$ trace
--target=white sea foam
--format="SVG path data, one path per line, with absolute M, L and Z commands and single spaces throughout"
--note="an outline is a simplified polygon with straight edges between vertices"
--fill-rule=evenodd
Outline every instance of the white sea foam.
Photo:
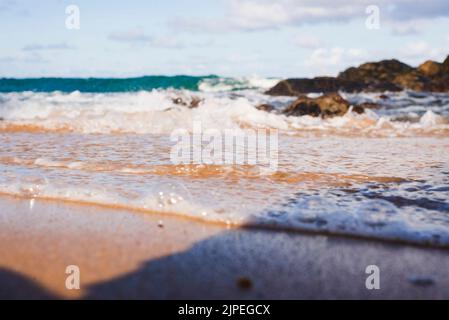
M 289 97 L 270 97 L 262 93 L 277 80 L 253 77 L 240 79 L 209 79 L 200 84 L 200 92 L 177 90 L 159 90 L 123 93 L 45 93 L 29 92 L 0 94 L 0 143 L 0 192 L 36 200 L 46 198 L 62 201 L 76 201 L 153 212 L 172 213 L 209 221 L 331 233 L 449 246 L 448 179 L 449 95 L 406 92 L 379 94 L 342 94 L 352 103 L 372 102 L 380 104 L 379 108 L 357 114 L 351 111 L 341 117 L 323 119 L 309 116 L 287 117 L 280 112 L 296 98 Z M 203 165 L 177 166 L 170 162 L 170 132 L 180 128 L 191 130 L 194 122 L 201 122 L 202 129 L 221 129 L 272 128 L 279 129 L 279 172 L 264 171 L 259 168 L 236 166 L 207 167 Z M 258 104 L 272 104 L 276 109 L 271 113 L 255 109 Z M 201 101 L 196 108 L 188 108 L 194 97 Z M 60 135 L 58 130 L 75 132 Z M 43 130 L 47 134 L 35 134 L 35 130 Z
M 419 121 L 393 121 L 396 116 L 404 114 L 404 108 L 393 107 L 385 112 L 381 110 L 368 110 L 364 115 L 357 115 L 351 112 L 342 117 L 327 119 L 314 118 L 309 116 L 297 117 L 286 117 L 278 112 L 270 113 L 258 110 L 254 107 L 262 103 L 271 103 L 281 109 L 288 104 L 291 98 L 272 98 L 253 91 L 237 94 L 194 93 L 189 91 L 155 90 L 150 92 L 99 94 L 75 92 L 68 94 L 58 92 L 48 93 L 34 93 L 30 92 L 1 94 L 0 115 L 3 120 L 0 124 L 3 128 L 9 126 L 31 126 L 47 130 L 64 130 L 85 133 L 107 133 L 167 134 L 178 128 L 190 129 L 194 121 L 200 121 L 205 129 L 212 128 L 222 130 L 248 127 L 255 128 L 274 128 L 290 134 L 298 133 L 309 130 L 330 131 L 334 134 L 353 132 L 372 135 L 412 135 L 449 129 L 449 122 L 445 115 L 446 107 L 425 108 L 420 106 L 417 111 Z M 174 103 L 174 99 L 179 98 L 183 101 L 189 102 L 194 96 L 202 99 L 198 108 L 191 109 L 185 106 Z
M 230 78 L 212 78 L 204 79 L 199 85 L 199 90 L 203 92 L 221 92 L 238 90 L 249 89 L 253 89 L 265 91 L 273 87 L 281 79 L 273 78 L 265 78 L 257 76 L 250 76 L 252 77 Z
M 390 202 L 381 199 L 371 200 L 364 200 L 359 203 L 351 201 L 351 207 L 339 206 L 334 202 L 322 196 L 307 196 L 299 197 L 286 207 L 280 208 L 273 207 L 264 209 L 260 207 L 261 211 L 238 211 L 218 209 L 199 202 L 184 185 L 173 182 L 156 184 L 144 192 L 136 192 L 97 185 L 71 186 L 52 181 L 41 175 L 24 175 L 8 179 L 4 177 L 0 180 L 0 193 L 36 200 L 42 199 L 83 203 L 147 212 L 154 212 L 179 215 L 196 219 L 207 221 L 224 223 L 230 225 L 278 228 L 294 230 L 367 237 L 378 239 L 404 241 L 412 243 L 449 246 L 449 229 L 448 224 L 438 224 L 421 217 L 415 209 L 407 208 L 400 209 Z

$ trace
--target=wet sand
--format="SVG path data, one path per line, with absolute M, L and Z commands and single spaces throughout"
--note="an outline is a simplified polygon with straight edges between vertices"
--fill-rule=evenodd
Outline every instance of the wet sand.
M 243 228 L 231 228 L 163 215 L 132 212 L 116 209 L 39 200 L 33 201 L 0 196 L 0 298 L 87 299 L 113 298 L 126 299 L 365 299 L 410 299 L 449 299 L 449 250 L 348 238 Z M 381 290 L 367 291 L 365 268 L 369 265 L 378 265 L 381 271 Z M 69 291 L 65 286 L 67 265 L 78 265 L 81 272 L 81 290 Z

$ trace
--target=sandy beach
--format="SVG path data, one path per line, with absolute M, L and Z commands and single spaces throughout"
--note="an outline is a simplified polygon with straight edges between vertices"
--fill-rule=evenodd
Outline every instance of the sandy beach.
M 99 207 L 38 200 L 33 201 L 2 196 L 0 202 L 0 298 L 87 299 L 285 299 L 385 299 L 399 298 L 438 299 L 449 299 L 449 252 L 445 250 L 340 237 L 240 228 L 229 228 L 165 215 L 137 213 Z M 381 290 L 368 291 L 365 286 L 365 267 L 374 264 L 381 268 Z M 65 286 L 67 265 L 78 265 L 81 272 L 81 290 L 69 291 Z
M 268 0 L 188 1 L 42 1 L 38 7 L 24 0 L 0 0 L 0 30 L 0 67 L 0 300 L 157 300 L 151 305 L 176 305 L 179 317 L 220 316 L 219 311 L 201 306 L 189 308 L 188 300 L 247 301 L 250 307 L 241 309 L 241 303 L 219 303 L 234 306 L 222 316 L 261 315 L 251 307 L 272 300 L 449 300 L 449 32 L 449 1 L 437 0 L 346 1 Z M 303 310 L 290 303 L 295 309 L 294 315 L 303 315 Z

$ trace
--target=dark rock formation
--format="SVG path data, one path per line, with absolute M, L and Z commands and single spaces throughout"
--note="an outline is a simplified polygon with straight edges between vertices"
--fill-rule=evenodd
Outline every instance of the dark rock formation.
M 316 117 L 321 117 L 325 118 L 337 116 L 342 116 L 348 112 L 350 107 L 350 103 L 337 94 L 327 94 L 317 98 L 309 98 L 305 96 L 301 96 L 294 102 L 288 107 L 282 113 L 288 116 L 301 116 L 308 115 Z
M 186 101 L 179 97 L 175 98 L 173 98 L 172 101 L 175 105 L 179 105 L 187 107 L 191 109 L 193 109 L 199 107 L 199 106 L 202 101 L 200 98 L 196 97 L 193 97 L 189 100 L 191 101 Z
M 275 96 L 296 96 L 307 93 L 332 93 L 340 91 L 352 92 L 356 91 L 360 91 L 364 88 L 362 84 L 352 81 L 348 81 L 331 77 L 318 77 L 313 79 L 290 79 L 281 81 L 274 87 L 267 92 L 267 94 Z
M 442 69 L 442 73 L 444 73 L 447 77 L 449 74 L 449 55 L 443 63 Z
M 435 75 L 430 77 L 431 79 L 431 90 L 428 91 L 443 92 L 449 92 L 449 55 L 441 65 L 440 63 L 440 70 Z
M 442 63 L 431 61 L 427 61 L 417 68 L 414 68 L 395 59 L 371 63 L 366 63 L 358 67 L 352 67 L 339 74 L 339 77 L 319 77 L 311 79 L 293 79 L 283 80 L 266 93 L 272 95 L 298 96 L 305 93 L 317 92 L 326 93 L 335 93 L 339 91 L 350 92 L 369 92 L 400 91 L 406 89 L 418 91 L 441 92 L 449 92 L 449 57 Z
M 364 104 L 359 105 L 353 106 L 353 107 L 352 111 L 358 114 L 362 114 L 365 113 L 365 108 Z
M 257 109 L 261 111 L 271 112 L 275 110 L 275 107 L 273 105 L 267 104 L 263 104 L 256 106 L 256 110 Z
M 357 112 L 358 113 L 363 113 L 365 109 L 377 109 L 382 108 L 382 105 L 381 105 L 374 103 L 370 102 L 366 102 L 355 106 L 354 107 L 353 111 Z M 363 110 L 362 112 L 358 112 L 358 110 Z
M 429 60 L 419 66 L 417 70 L 422 74 L 429 77 L 435 76 L 442 72 L 442 69 L 443 65 L 439 63 L 434 61 Z
M 404 74 L 413 70 L 413 68 L 397 60 L 393 59 L 394 60 L 385 60 L 378 62 L 370 63 L 366 63 L 356 68 L 354 67 L 348 69 L 340 74 L 337 78 L 355 81 L 360 82 L 358 81 L 369 83 L 378 81 L 382 81 L 386 82 L 391 81 L 391 79 L 400 74 Z
M 418 71 L 413 69 L 412 71 L 402 74 L 397 75 L 394 79 L 393 82 L 397 85 L 403 89 L 408 89 L 416 91 L 432 91 L 432 83 L 430 79 Z
M 339 74 L 338 79 L 342 79 L 359 83 L 364 88 L 360 91 L 372 92 L 397 91 L 401 91 L 403 88 L 399 82 L 395 81 L 396 78 L 402 75 L 412 72 L 413 68 L 397 60 L 393 59 L 394 60 L 386 60 L 374 63 L 367 63 L 355 68 L 354 66 Z

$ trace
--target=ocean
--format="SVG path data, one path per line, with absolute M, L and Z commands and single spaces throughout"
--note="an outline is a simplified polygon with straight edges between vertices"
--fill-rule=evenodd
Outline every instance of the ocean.
M 358 114 L 350 111 L 345 116 L 326 119 L 310 117 L 288 117 L 279 112 L 295 100 L 291 97 L 274 97 L 263 94 L 280 79 L 255 77 L 227 78 L 212 75 L 203 77 L 176 76 L 172 77 L 155 76 L 127 79 L 0 79 L 0 193 L 30 199 L 30 205 L 40 199 L 114 207 L 150 214 L 156 212 L 185 217 L 211 223 L 260 228 L 268 228 L 282 232 L 313 232 L 394 241 L 433 246 L 449 246 L 449 94 L 421 93 L 410 91 L 378 93 L 340 94 L 353 104 L 367 102 L 377 103 L 381 107 Z M 174 145 L 173 132 L 180 129 L 191 133 L 196 122 L 201 124 L 203 130 L 233 131 L 258 130 L 276 130 L 277 147 L 276 170 L 269 170 L 258 164 L 236 164 L 174 163 L 171 154 Z M 263 103 L 273 105 L 275 110 L 271 113 L 255 108 Z

